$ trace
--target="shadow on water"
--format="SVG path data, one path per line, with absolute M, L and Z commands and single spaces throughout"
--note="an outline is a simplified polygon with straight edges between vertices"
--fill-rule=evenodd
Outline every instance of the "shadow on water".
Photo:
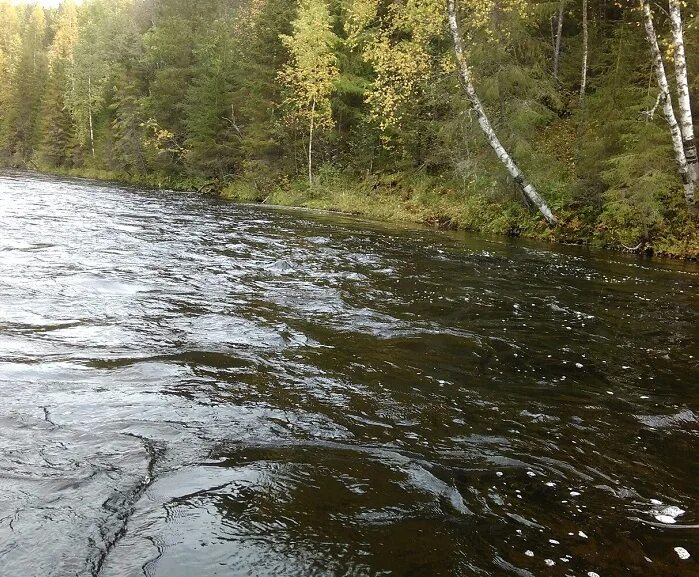
M 333 215 L 226 204 L 211 199 L 22 174 L 0 175 L 0 390 L 0 575 L 4 577 L 98 575 L 103 577 L 316 576 L 471 576 L 690 576 L 698 573 L 699 545 L 699 361 L 699 267 L 563 247 L 381 225 Z

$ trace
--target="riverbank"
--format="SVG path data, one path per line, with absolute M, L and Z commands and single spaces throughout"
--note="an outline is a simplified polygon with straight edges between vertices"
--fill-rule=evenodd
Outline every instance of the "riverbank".
M 519 197 L 498 182 L 476 179 L 458 192 L 453 182 L 443 178 L 400 174 L 369 175 L 361 179 L 336 171 L 322 171 L 311 189 L 306 180 L 279 179 L 262 183 L 251 178 L 242 178 L 220 185 L 202 178 L 171 176 L 156 174 L 129 174 L 83 168 L 66 170 L 42 168 L 41 172 L 59 175 L 117 182 L 149 188 L 213 194 L 229 201 L 315 209 L 370 218 L 387 222 L 416 223 L 438 228 L 526 238 L 561 244 L 587 245 L 610 250 L 641 253 L 675 259 L 699 260 L 699 218 L 689 214 L 679 194 L 672 195 L 669 210 L 652 227 L 642 231 L 636 226 L 612 226 L 597 214 L 579 212 L 573 204 L 561 202 L 555 209 L 560 225 L 553 229 L 524 205 Z

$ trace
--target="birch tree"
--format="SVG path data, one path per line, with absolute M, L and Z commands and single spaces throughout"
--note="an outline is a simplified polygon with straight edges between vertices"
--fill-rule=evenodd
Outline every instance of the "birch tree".
M 671 23 L 674 48 L 674 59 L 680 118 L 679 122 L 682 134 L 683 144 L 690 180 L 696 185 L 699 180 L 699 163 L 695 141 L 688 80 L 684 40 L 683 26 L 679 0 L 669 0 L 669 11 Z
M 581 78 L 580 97 L 580 103 L 582 106 L 584 99 L 586 90 L 588 63 L 588 4 L 587 0 L 582 0 L 582 14 L 583 36 L 583 45 L 582 68 Z
M 96 154 L 95 149 L 95 111 L 99 109 L 102 103 L 102 86 L 107 76 L 110 59 L 105 45 L 104 32 L 109 22 L 109 15 L 103 2 L 93 2 L 84 7 L 81 13 L 81 34 L 75 50 L 76 69 L 75 74 L 76 89 L 71 96 L 71 108 L 77 125 L 77 138 L 80 144 L 89 148 L 90 156 L 94 159 Z
M 560 0 L 559 9 L 558 13 L 556 35 L 555 39 L 554 58 L 553 71 L 554 77 L 558 78 L 559 71 L 560 57 L 564 17 L 564 13 L 566 1 L 564 0 Z
M 663 105 L 664 114 L 668 123 L 674 149 L 679 175 L 683 183 L 685 199 L 688 204 L 693 206 L 695 202 L 695 185 L 690 176 L 687 160 L 684 149 L 682 132 L 676 118 L 672 101 L 666 73 L 654 26 L 653 19 L 648 0 L 639 0 L 643 16 L 647 40 L 650 46 L 657 81 L 660 92 L 660 100 Z
M 384 13 L 380 10 L 378 0 L 354 0 L 350 8 L 348 31 L 350 43 L 359 44 L 362 37 L 369 36 L 364 42 L 364 58 L 373 65 L 376 75 L 374 86 L 368 98 L 372 116 L 382 130 L 400 125 L 405 107 L 418 97 L 422 89 L 437 65 L 444 70 L 453 70 L 453 58 L 447 64 L 442 55 L 433 56 L 428 48 L 443 38 L 445 23 L 445 0 L 409 0 L 400 4 L 390 4 Z M 558 222 L 551 210 L 532 184 L 528 182 L 520 169 L 495 134 L 484 107 L 475 90 L 471 69 L 467 62 L 464 42 L 458 25 L 455 0 L 449 0 L 447 4 L 452 41 L 456 55 L 457 70 L 472 109 L 476 114 L 480 128 L 499 159 L 522 191 L 527 201 L 537 208 L 552 226 Z M 492 14 L 496 7 L 490 0 L 469 3 L 469 29 L 483 32 L 486 37 L 496 40 L 492 30 Z M 498 3 L 497 9 L 523 15 L 527 13 L 527 5 L 519 0 Z
M 472 78 L 472 74 L 466 56 L 463 39 L 459 28 L 455 0 L 447 0 L 449 24 L 453 40 L 459 75 L 464 89 L 473 109 L 477 116 L 479 124 L 489 144 L 493 149 L 499 159 L 513 179 L 518 185 L 529 202 L 538 209 L 550 225 L 557 225 L 557 220 L 549 207 L 533 185 L 527 181 L 523 173 L 500 142 L 490 123 L 485 110 L 476 92 Z
M 289 36 L 284 35 L 280 38 L 290 53 L 290 61 L 279 74 L 281 81 L 290 89 L 291 95 L 286 102 L 288 111 L 287 121 L 307 123 L 308 133 L 307 161 L 309 186 L 313 187 L 313 163 L 314 141 L 317 131 L 334 127 L 330 97 L 333 93 L 334 85 L 339 76 L 337 58 L 333 49 L 338 40 L 331 27 L 331 20 L 328 4 L 325 0 L 301 0 L 297 17 L 292 24 L 294 32 Z

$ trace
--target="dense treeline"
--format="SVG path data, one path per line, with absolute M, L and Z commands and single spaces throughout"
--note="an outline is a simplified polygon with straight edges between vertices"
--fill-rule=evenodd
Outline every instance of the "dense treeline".
M 699 99 L 699 17 L 697 1 L 593 0 L 197 0 L 87 0 L 79 5 L 67 0 L 57 10 L 0 2 L 0 158 L 4 164 L 182 188 L 210 190 L 240 199 L 325 207 L 397 219 L 413 219 L 492 232 L 582 241 L 688 255 L 699 255 L 696 213 L 689 204 L 696 179 L 690 102 Z M 457 12 L 450 28 L 448 7 Z M 460 38 L 464 53 L 454 58 Z M 684 90 L 682 66 L 687 57 Z

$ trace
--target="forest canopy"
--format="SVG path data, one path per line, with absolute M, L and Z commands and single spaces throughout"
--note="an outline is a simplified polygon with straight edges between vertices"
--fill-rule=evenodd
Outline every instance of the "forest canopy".
M 0 1 L 0 164 L 159 186 L 217 192 L 236 199 L 324 207 L 392 219 L 417 220 L 444 226 L 692 256 L 699 254 L 699 235 L 692 197 L 698 175 L 692 109 L 699 96 L 699 1 L 593 0 L 197 0 L 66 0 L 56 9 Z

